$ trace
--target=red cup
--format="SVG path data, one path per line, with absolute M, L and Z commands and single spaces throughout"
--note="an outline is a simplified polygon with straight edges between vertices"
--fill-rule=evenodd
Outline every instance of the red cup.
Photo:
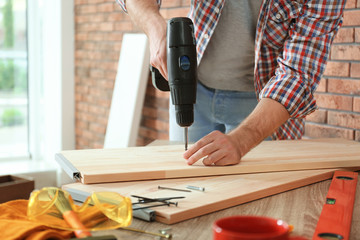
M 289 238 L 290 231 L 290 227 L 285 221 L 265 217 L 255 216 L 232 216 L 230 217 L 222 218 L 214 222 L 213 227 L 213 239 L 216 240 L 287 240 L 304 239 L 302 238 Z

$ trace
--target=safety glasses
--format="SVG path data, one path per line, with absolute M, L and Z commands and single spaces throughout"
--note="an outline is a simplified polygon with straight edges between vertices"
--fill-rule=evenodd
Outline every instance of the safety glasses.
M 39 190 L 33 191 L 29 199 L 27 213 L 29 219 L 40 222 L 47 226 L 67 230 L 87 230 L 92 231 L 110 229 L 129 226 L 131 224 L 132 216 L 132 204 L 130 198 L 122 196 L 120 194 L 113 192 L 93 192 L 85 201 L 81 206 L 75 204 L 71 196 L 67 191 L 53 187 L 49 187 Z

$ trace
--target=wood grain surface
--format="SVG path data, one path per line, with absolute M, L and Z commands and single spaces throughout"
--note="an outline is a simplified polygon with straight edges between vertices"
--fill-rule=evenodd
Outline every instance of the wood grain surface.
M 172 224 L 237 205 L 243 203 L 248 202 L 320 181 L 331 178 L 335 170 L 314 170 L 283 172 L 261 173 L 222 176 L 158 180 L 150 181 L 138 181 L 100 184 L 86 184 L 76 183 L 65 185 L 62 187 L 72 191 L 77 190 L 81 192 L 99 192 L 106 191 L 117 192 L 124 196 L 136 195 L 151 198 L 177 197 L 182 196 L 186 198 L 177 200 L 178 206 L 166 206 L 153 208 L 156 212 L 156 221 L 162 222 L 168 224 Z M 186 185 L 204 187 L 205 191 L 178 192 L 178 191 L 158 189 L 158 186 L 187 190 Z
M 242 204 L 220 211 L 205 215 L 178 223 L 170 226 L 162 223 L 156 222 L 151 223 L 136 219 L 133 220 L 132 227 L 139 229 L 158 233 L 162 229 L 170 229 L 174 240 L 208 240 L 212 239 L 212 225 L 214 221 L 220 218 L 236 215 L 250 215 L 265 216 L 283 220 L 294 227 L 293 235 L 300 235 L 308 239 L 312 238 L 319 217 L 327 195 L 331 180 L 324 181 L 278 194 L 247 203 Z M 151 235 L 133 232 L 121 230 L 115 230 L 94 232 L 93 235 L 98 236 L 109 234 L 115 235 L 118 240 L 128 240 L 132 239 L 143 240 L 151 240 L 158 239 Z M 349 240 L 360 240 L 360 193 L 359 189 L 360 185 L 360 180 L 358 180 L 351 231 Z
M 294 140 L 272 141 L 264 141 L 244 156 L 240 164 L 232 166 L 218 167 L 220 166 L 203 166 L 201 161 L 192 166 L 188 166 L 182 156 L 183 152 L 183 145 L 153 146 L 116 149 L 101 149 L 81 150 L 63 151 L 58 155 L 70 162 L 80 172 L 82 183 L 89 183 L 127 181 L 153 179 L 162 179 L 184 177 L 223 175 L 245 173 L 268 172 L 295 170 L 318 169 L 326 169 L 342 167 L 351 167 L 360 166 L 360 143 L 353 141 L 341 139 L 317 139 L 315 140 Z

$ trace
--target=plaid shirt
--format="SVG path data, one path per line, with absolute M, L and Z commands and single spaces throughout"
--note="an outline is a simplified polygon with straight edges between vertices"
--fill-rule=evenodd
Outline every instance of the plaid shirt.
M 270 98 L 279 102 L 285 107 L 290 115 L 290 119 L 284 124 L 272 135 L 272 139 L 300 139 L 304 133 L 305 117 L 316 109 L 316 102 L 313 95 L 318 85 L 326 66 L 332 41 L 342 23 L 343 11 L 347 0 L 263 0 L 258 19 L 256 34 L 255 53 L 254 83 L 258 98 Z M 192 0 L 189 16 L 194 21 L 194 28 L 197 45 L 198 61 L 199 63 L 214 31 L 221 14 L 225 0 Z M 117 0 L 120 5 L 126 10 L 123 0 Z M 161 0 L 157 0 L 160 5 Z

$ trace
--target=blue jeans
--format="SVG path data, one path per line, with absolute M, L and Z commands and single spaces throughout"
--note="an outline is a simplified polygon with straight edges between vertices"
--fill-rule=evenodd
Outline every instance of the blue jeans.
M 250 114 L 257 104 L 255 92 L 247 92 L 229 91 L 213 89 L 208 88 L 198 82 L 197 87 L 197 98 L 196 103 L 194 106 L 194 123 L 189 128 L 188 136 L 189 138 L 189 142 L 195 142 L 209 133 L 215 130 L 218 130 L 224 133 L 228 133 L 235 128 Z M 176 124 L 175 108 L 170 99 L 169 118 L 169 141 L 184 141 L 184 129 Z

